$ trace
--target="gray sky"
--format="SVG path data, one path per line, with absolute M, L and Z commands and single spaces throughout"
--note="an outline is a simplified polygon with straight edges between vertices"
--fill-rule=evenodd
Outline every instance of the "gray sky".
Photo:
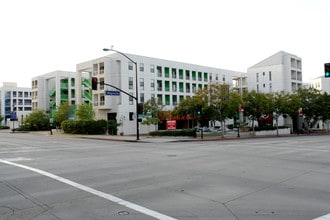
M 330 62 L 330 30 L 329 26 L 330 0 L 184 0 L 82 0 L 78 1 L 68 0 L 15 0 L 11 1 L 2 1 L 0 17 L 1 36 L 0 40 L 1 82 L 17 82 L 19 87 L 30 87 L 32 77 L 58 70 L 75 71 L 76 64 L 109 54 L 101 49 L 112 46 L 122 52 L 239 71 L 246 72 L 247 68 L 282 50 L 302 58 L 303 81 L 306 82 L 313 78 L 323 75 L 324 63 Z

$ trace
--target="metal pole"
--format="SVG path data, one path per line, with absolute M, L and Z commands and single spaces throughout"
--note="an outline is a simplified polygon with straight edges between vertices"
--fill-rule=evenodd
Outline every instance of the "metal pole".
M 138 96 L 138 81 L 137 66 L 137 62 L 134 62 L 135 66 L 135 70 L 136 82 L 136 139 L 139 140 L 139 123 L 138 108 L 138 101 L 139 103 L 138 99 L 139 101 Z
M 118 53 L 124 56 L 125 57 L 130 61 L 135 64 L 135 69 L 136 85 L 136 97 L 135 95 L 136 103 L 136 140 L 139 140 L 139 127 L 138 108 L 138 81 L 137 66 L 137 62 L 134 61 L 129 57 L 125 54 L 119 51 L 115 50 L 111 47 L 111 49 L 105 48 L 104 47 L 103 51 L 113 51 Z

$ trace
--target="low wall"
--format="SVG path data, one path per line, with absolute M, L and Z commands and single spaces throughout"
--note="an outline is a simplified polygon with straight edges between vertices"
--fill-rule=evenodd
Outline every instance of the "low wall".
M 273 135 L 277 135 L 277 131 L 275 130 L 265 130 L 261 131 L 255 131 L 255 136 L 262 136 Z M 282 129 L 278 129 L 278 134 L 281 135 L 288 135 L 292 132 L 290 132 L 290 128 L 286 128 Z M 252 131 L 251 134 L 252 135 L 253 135 Z

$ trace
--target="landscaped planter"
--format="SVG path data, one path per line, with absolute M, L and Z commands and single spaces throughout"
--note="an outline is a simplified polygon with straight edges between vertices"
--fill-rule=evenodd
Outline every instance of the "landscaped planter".
M 269 135 L 274 136 L 272 135 L 277 135 L 277 131 L 276 129 L 274 130 L 269 130 L 255 131 L 255 136 L 265 136 Z M 278 134 L 281 135 L 289 135 L 290 133 L 290 128 L 281 128 L 283 129 L 278 129 Z M 253 135 L 253 133 L 251 130 L 251 135 Z

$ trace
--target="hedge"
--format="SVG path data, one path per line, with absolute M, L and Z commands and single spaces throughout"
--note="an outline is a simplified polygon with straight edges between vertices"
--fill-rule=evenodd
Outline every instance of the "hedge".
M 196 137 L 196 130 L 188 129 L 184 129 L 182 130 L 162 130 L 150 132 L 150 135 L 153 136 L 185 136 Z

